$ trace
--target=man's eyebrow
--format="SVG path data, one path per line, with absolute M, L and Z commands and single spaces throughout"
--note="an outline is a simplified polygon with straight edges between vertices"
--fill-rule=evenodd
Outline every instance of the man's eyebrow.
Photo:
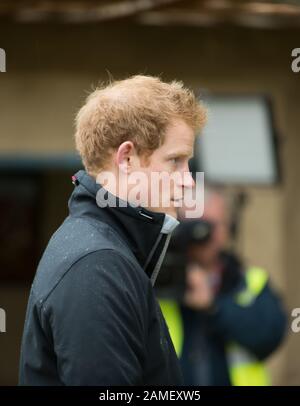
M 188 152 L 177 151 L 177 152 L 175 151 L 173 152 L 168 154 L 167 156 L 168 158 L 177 157 L 188 157 L 190 159 L 194 156 L 193 152 L 188 151 Z

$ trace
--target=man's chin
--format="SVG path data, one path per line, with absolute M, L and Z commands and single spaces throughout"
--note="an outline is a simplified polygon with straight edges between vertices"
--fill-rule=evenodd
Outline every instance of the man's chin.
M 164 208 L 164 213 L 169 215 L 175 218 L 176 220 L 178 217 L 178 209 L 176 207 L 172 207 L 170 208 Z
M 154 212 L 159 213 L 167 214 L 175 218 L 176 220 L 178 217 L 178 208 L 176 207 L 164 207 L 160 208 L 156 207 L 154 208 L 148 208 L 149 210 Z

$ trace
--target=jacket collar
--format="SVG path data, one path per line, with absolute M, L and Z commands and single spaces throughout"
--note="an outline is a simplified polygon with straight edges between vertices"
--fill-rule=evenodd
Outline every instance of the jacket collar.
M 89 175 L 84 170 L 80 170 L 73 176 L 73 182 L 76 186 L 69 201 L 69 210 L 71 215 L 80 216 L 86 216 L 106 223 L 110 226 L 118 233 L 128 246 L 135 256 L 141 266 L 151 279 L 153 286 L 156 279 L 166 251 L 172 232 L 179 223 L 174 217 L 163 213 L 157 213 L 146 209 L 140 206 L 135 206 L 127 204 L 126 207 L 122 207 L 122 200 L 108 192 Z M 101 207 L 97 204 L 96 197 L 100 188 L 102 193 L 97 195 L 103 195 L 114 198 L 116 202 L 116 207 Z

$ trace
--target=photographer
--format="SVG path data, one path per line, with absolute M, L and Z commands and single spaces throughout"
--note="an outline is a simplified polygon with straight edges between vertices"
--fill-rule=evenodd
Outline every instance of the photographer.
M 158 290 L 161 307 L 165 316 L 178 355 L 180 359 L 186 385 L 269 385 L 270 380 L 263 362 L 281 343 L 285 331 L 286 317 L 279 298 L 272 288 L 267 273 L 261 268 L 244 266 L 235 254 L 226 249 L 229 238 L 229 224 L 225 199 L 219 192 L 211 191 L 208 195 L 202 220 L 184 220 L 178 228 L 169 253 L 169 264 L 173 253 L 174 263 L 179 263 L 179 255 L 183 258 L 185 289 L 180 295 L 174 293 L 165 295 Z

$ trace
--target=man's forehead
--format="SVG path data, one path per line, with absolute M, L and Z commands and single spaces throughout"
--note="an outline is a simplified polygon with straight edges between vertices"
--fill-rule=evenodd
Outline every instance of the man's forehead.
M 180 155 L 185 156 L 192 157 L 193 155 L 195 136 L 194 131 L 185 123 L 181 120 L 177 120 L 173 126 L 170 126 L 166 134 L 165 133 L 165 138 L 163 143 L 160 148 L 163 153 L 169 155 Z

